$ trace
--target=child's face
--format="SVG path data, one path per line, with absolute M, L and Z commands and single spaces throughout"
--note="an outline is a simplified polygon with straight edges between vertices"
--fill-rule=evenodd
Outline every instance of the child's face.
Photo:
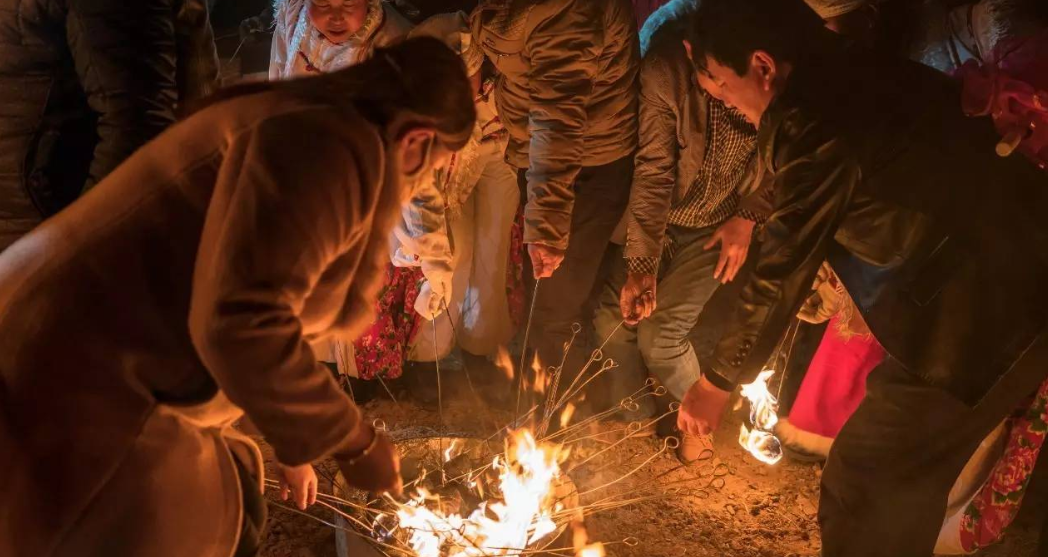
M 363 26 L 367 13 L 367 0 L 310 0 L 308 8 L 308 15 L 313 26 L 329 41 L 336 44 L 344 42 Z

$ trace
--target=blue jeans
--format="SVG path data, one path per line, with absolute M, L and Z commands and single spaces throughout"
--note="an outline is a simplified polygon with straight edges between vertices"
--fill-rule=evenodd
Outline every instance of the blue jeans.
M 621 258 L 621 247 L 600 296 L 600 302 L 594 322 L 598 342 L 608 339 L 603 351 L 604 357 L 615 361 L 619 366 L 607 372 L 594 395 L 600 399 L 606 409 L 642 388 L 648 376 L 652 376 L 667 389 L 669 398 L 679 401 L 700 375 L 699 359 L 688 337 L 706 304 L 720 284 L 713 276 L 720 253 L 718 247 L 707 251 L 703 249 L 715 228 L 692 229 L 670 226 L 667 232 L 676 246 L 674 255 L 661 270 L 656 291 L 657 307 L 652 316 L 633 327 L 623 324 L 609 339 L 609 335 L 623 320 L 619 304 L 620 294 L 627 277 L 625 260 Z M 635 412 L 623 414 L 624 418 L 634 420 L 653 417 L 656 411 L 655 400 L 649 396 L 637 401 L 641 408 Z

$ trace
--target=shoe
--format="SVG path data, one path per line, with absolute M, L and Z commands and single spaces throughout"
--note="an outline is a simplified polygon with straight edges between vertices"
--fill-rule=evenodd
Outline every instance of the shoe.
M 688 465 L 711 458 L 714 454 L 712 434 L 700 435 L 694 435 L 682 432 L 681 441 L 676 451 L 677 457 L 683 464 Z

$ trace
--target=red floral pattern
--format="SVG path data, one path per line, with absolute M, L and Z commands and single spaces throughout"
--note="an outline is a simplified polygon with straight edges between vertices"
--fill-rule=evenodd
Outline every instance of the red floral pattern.
M 424 319 L 414 310 L 414 303 L 425 279 L 419 267 L 397 267 L 391 264 L 386 269 L 385 281 L 376 303 L 376 319 L 369 329 L 354 343 L 355 361 L 360 378 L 368 380 L 378 377 L 393 379 L 401 376 L 410 343 Z
M 509 254 L 509 263 L 507 270 L 506 292 L 511 322 L 516 329 L 523 325 L 525 309 L 525 290 L 523 278 L 524 256 L 523 229 L 523 206 L 519 206 L 511 230 L 511 234 Z
M 1019 510 L 1034 467 L 1048 431 L 1048 380 L 1041 385 L 1031 404 L 1010 419 L 1008 441 L 1002 456 L 995 466 L 989 478 L 968 506 L 962 519 L 960 537 L 962 546 L 966 551 L 973 552 L 999 541 L 1008 525 L 1013 521 Z

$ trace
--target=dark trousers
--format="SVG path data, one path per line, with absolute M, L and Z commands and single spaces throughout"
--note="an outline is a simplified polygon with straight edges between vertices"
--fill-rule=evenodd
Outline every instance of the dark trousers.
M 597 283 L 602 259 L 611 237 L 624 213 L 628 202 L 633 171 L 633 159 L 632 155 L 603 166 L 582 168 L 575 182 L 575 200 L 572 215 L 569 244 L 564 261 L 551 277 L 542 280 L 538 288 L 529 342 L 530 348 L 537 351 L 541 362 L 546 366 L 558 366 L 564 356 L 563 346 L 571 337 L 573 324 L 584 325 L 583 333 L 578 336 L 564 368 L 566 377 L 577 372 L 588 359 L 591 349 L 587 332 L 592 316 L 584 315 L 588 299 Z M 534 284 L 529 257 L 525 256 L 525 277 L 531 288 Z M 525 171 L 518 173 L 518 181 L 523 193 L 526 188 Z
M 836 438 L 823 475 L 819 515 L 825 557 L 930 557 L 945 515 L 948 493 L 966 463 L 983 439 L 1048 377 L 1048 335 L 1046 331 L 974 409 L 943 391 L 922 382 L 890 358 L 869 375 L 866 397 Z

